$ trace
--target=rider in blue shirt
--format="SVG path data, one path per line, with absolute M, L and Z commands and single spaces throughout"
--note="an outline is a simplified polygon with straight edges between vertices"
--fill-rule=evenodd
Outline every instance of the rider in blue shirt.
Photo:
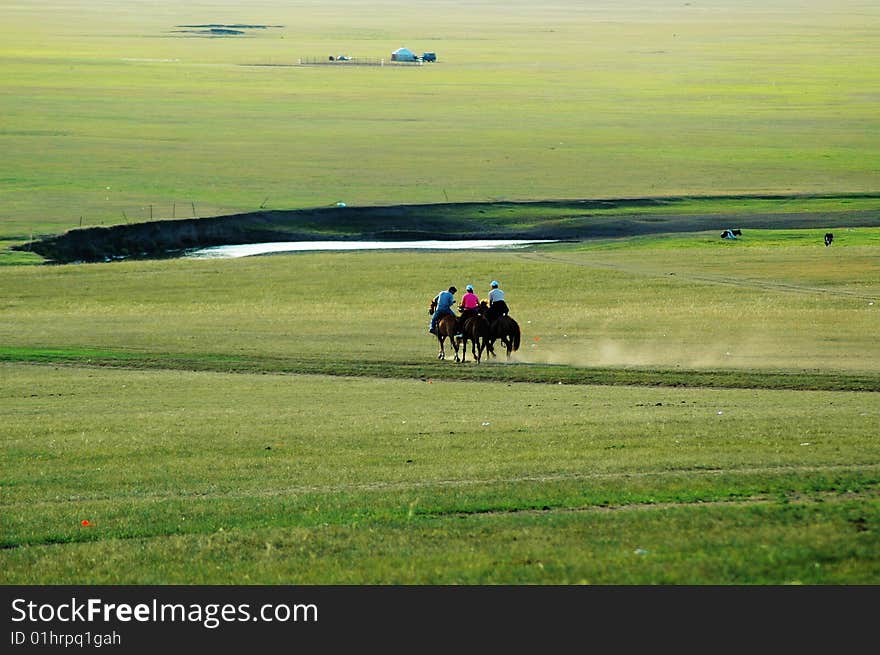
M 430 323 L 429 332 L 435 334 L 437 323 L 443 315 L 448 314 L 455 317 L 455 313 L 453 308 L 455 304 L 454 294 L 458 291 L 455 286 L 451 286 L 447 291 L 441 291 L 435 299 L 437 302 L 437 306 Z

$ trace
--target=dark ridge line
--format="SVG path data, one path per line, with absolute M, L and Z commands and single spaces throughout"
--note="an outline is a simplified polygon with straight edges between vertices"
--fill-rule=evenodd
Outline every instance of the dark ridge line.
M 282 25 L 246 24 L 198 24 L 196 25 L 177 25 L 174 27 L 191 28 L 222 28 L 245 29 L 257 29 L 280 28 L 285 27 Z
M 0 361 L 37 365 L 58 365 L 89 368 L 205 372 L 229 374 L 318 375 L 338 377 L 414 380 L 435 380 L 469 382 L 494 382 L 514 384 L 543 384 L 669 388 L 742 389 L 803 391 L 880 392 L 880 375 L 826 373 L 805 371 L 801 373 L 673 370 L 593 369 L 560 365 L 498 362 L 471 366 L 431 361 L 423 363 L 403 362 L 398 364 L 346 361 L 332 363 L 292 361 L 268 358 L 243 360 L 222 356 L 216 358 L 176 356 L 157 358 L 149 354 L 103 353 L 66 354 L 62 352 L 22 353 L 0 349 Z M 804 376 L 811 378 L 809 383 L 797 382 Z
M 786 212 L 772 209 L 749 213 L 720 208 L 707 212 L 668 213 L 669 206 L 689 201 L 861 199 L 880 199 L 880 192 L 843 194 L 776 194 L 681 196 L 605 199 L 507 201 L 351 206 L 328 206 L 294 209 L 267 209 L 212 217 L 169 219 L 72 229 L 57 235 L 47 235 L 10 249 L 34 251 L 52 263 L 111 261 L 117 259 L 178 257 L 192 248 L 283 240 L 395 240 L 445 238 L 512 238 L 569 241 L 722 228 L 733 219 L 744 227 L 856 226 L 880 226 L 880 209 L 837 209 L 819 212 L 808 208 Z M 485 209 L 512 210 L 531 207 L 555 209 L 558 214 L 543 220 L 532 216 L 525 226 L 505 225 L 505 217 L 493 216 L 488 222 L 480 218 Z M 627 211 L 636 208 L 643 210 L 663 207 L 668 211 L 661 214 Z M 617 210 L 612 214 L 595 217 L 590 210 Z

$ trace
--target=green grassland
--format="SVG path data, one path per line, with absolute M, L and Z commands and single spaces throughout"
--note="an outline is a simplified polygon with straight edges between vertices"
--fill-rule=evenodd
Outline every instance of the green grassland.
M 25 1 L 0 5 L 0 469 L 0 582 L 7 584 L 879 584 L 880 575 L 880 344 L 876 338 L 880 305 L 880 117 L 877 108 L 880 8 L 873 2 L 575 2 L 306 2 L 196 3 L 60 0 L 47 6 Z M 569 235 L 570 241 L 502 251 L 305 253 L 219 260 L 168 259 L 46 265 L 38 252 L 11 248 L 80 227 L 130 227 L 154 219 L 216 219 L 255 230 L 262 210 L 279 213 L 278 233 L 357 238 L 374 210 L 372 229 Z M 436 340 L 426 332 L 429 300 L 442 288 L 472 283 L 483 297 L 491 279 L 499 279 L 524 334 L 519 352 L 479 362 L 438 361 Z M 437 64 L 409 67 L 297 66 L 297 58 L 342 54 L 382 58 L 401 45 L 439 53 Z M 198 35 L 179 25 L 266 24 L 234 38 Z M 717 233 L 742 226 L 742 239 L 723 242 Z
M 697 3 L 638 2 L 473 3 L 449 0 L 421 4 L 340 0 L 329 3 L 263 1 L 244 4 L 60 0 L 50 6 L 29 2 L 5 3 L 0 9 L 0 238 L 19 241 L 76 227 L 274 209 L 325 206 L 341 201 L 354 205 L 607 197 L 773 193 L 875 193 L 880 185 L 880 119 L 877 107 L 880 8 L 869 0 L 744 2 L 717 0 Z M 300 57 L 344 54 L 384 58 L 400 45 L 438 52 L 437 64 L 403 68 L 295 66 Z M 242 23 L 274 26 L 237 37 L 209 38 L 180 31 L 179 24 Z
M 880 467 L 876 322 L 880 287 L 875 228 L 863 228 L 825 248 L 814 235 L 748 234 L 733 244 L 698 234 L 653 237 L 633 245 L 557 244 L 508 252 L 308 253 L 226 260 L 123 261 L 106 264 L 4 267 L 2 285 L 3 514 L 3 580 L 15 583 L 337 583 L 860 584 L 880 581 Z M 446 284 L 474 283 L 481 292 L 491 278 L 500 278 L 523 330 L 523 347 L 513 357 L 463 364 L 436 361 L 436 341 L 426 333 L 428 299 Z
M 880 346 L 875 338 L 880 284 L 880 264 L 867 235 L 877 235 L 877 228 L 863 228 L 864 237 L 851 246 L 846 231 L 827 249 L 815 234 L 802 246 L 743 246 L 755 237 L 746 232 L 738 242 L 724 242 L 716 235 L 696 236 L 678 248 L 596 248 L 587 244 L 555 244 L 505 252 L 372 252 L 295 254 L 227 260 L 122 261 L 111 265 L 5 266 L 0 282 L 4 319 L 0 325 L 0 343 L 9 348 L 78 348 L 153 354 L 240 356 L 316 362 L 363 362 L 405 364 L 424 361 L 432 342 L 426 332 L 429 300 L 443 287 L 471 283 L 485 296 L 490 279 L 501 279 L 525 336 L 518 356 L 521 363 L 671 369 L 713 368 L 787 372 L 877 373 Z
M 5 425 L 4 578 L 8 582 L 151 583 L 673 583 L 876 583 L 878 578 L 877 409 L 875 393 L 770 392 L 433 382 L 176 372 L 130 371 L 4 365 L 3 402 L 14 411 Z

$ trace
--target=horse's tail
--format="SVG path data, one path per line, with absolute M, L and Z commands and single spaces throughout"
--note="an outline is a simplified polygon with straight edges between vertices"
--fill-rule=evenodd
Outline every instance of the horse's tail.
M 520 329 L 518 324 L 514 320 L 512 323 L 512 350 L 516 351 L 519 349 L 521 337 Z

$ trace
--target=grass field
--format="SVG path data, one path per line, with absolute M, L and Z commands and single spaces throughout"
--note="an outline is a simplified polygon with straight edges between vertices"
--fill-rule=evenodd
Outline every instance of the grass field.
M 0 584 L 464 584 L 875 585 L 880 583 L 880 256 L 880 117 L 877 107 L 880 8 L 867 0 L 744 2 L 432 2 L 143 2 L 58 0 L 49 6 L 28 1 L 0 5 L 0 443 Z M 675 223 L 670 231 L 642 229 L 512 251 L 303 253 L 227 260 L 166 259 L 49 266 L 12 246 L 72 228 L 334 205 L 342 200 L 354 209 L 440 202 L 451 226 L 459 215 L 486 230 L 585 221 L 588 226 Z M 472 283 L 483 297 L 492 278 L 500 280 L 524 335 L 512 360 L 438 361 L 426 306 L 441 288 Z M 403 68 L 296 66 L 298 57 L 337 55 L 380 57 L 401 46 L 438 52 L 437 64 Z M 574 217 L 564 208 L 489 205 L 476 217 L 467 201 L 651 198 Z M 233 38 L 192 34 L 182 25 L 265 24 Z M 309 229 L 356 233 L 358 227 L 317 221 Z M 742 239 L 722 242 L 717 231 L 742 224 Z M 834 225 L 834 247 L 821 244 L 826 225 Z
M 653 0 L 638 2 L 466 2 L 446 0 L 417 5 L 400 1 L 199 3 L 61 0 L 50 7 L 29 0 L 0 6 L 0 149 L 0 238 L 17 240 L 83 226 L 250 211 L 327 205 L 340 201 L 355 205 L 507 199 L 576 198 L 772 192 L 876 192 L 880 184 L 880 123 L 877 110 L 880 7 L 870 0 L 670 3 Z M 437 64 L 405 69 L 290 67 L 302 56 L 386 56 L 401 45 L 439 53 Z M 280 26 L 224 39 L 181 33 L 179 24 L 242 23 Z
M 4 400 L 16 409 L 6 427 L 9 470 L 3 555 L 6 581 L 18 583 L 76 580 L 80 583 L 580 583 L 876 583 L 878 574 L 877 419 L 876 394 L 698 390 L 396 381 L 30 367 L 6 366 L 3 380 L 14 377 L 19 385 L 3 388 Z
M 875 301 L 880 294 L 874 228 L 828 248 L 786 233 L 769 235 L 773 258 L 757 246 L 724 249 L 702 235 L 626 243 L 546 246 L 525 252 L 295 254 L 237 260 L 134 262 L 53 267 L 6 267 L 2 276 L 4 448 L 4 577 L 9 583 L 359 583 L 862 584 L 880 580 L 878 405 L 879 384 Z M 427 301 L 442 278 L 461 285 L 500 276 L 524 329 L 523 348 L 512 359 L 460 365 L 435 360 L 436 342 L 425 333 Z M 407 284 L 417 270 L 433 270 L 434 286 L 423 275 Z

